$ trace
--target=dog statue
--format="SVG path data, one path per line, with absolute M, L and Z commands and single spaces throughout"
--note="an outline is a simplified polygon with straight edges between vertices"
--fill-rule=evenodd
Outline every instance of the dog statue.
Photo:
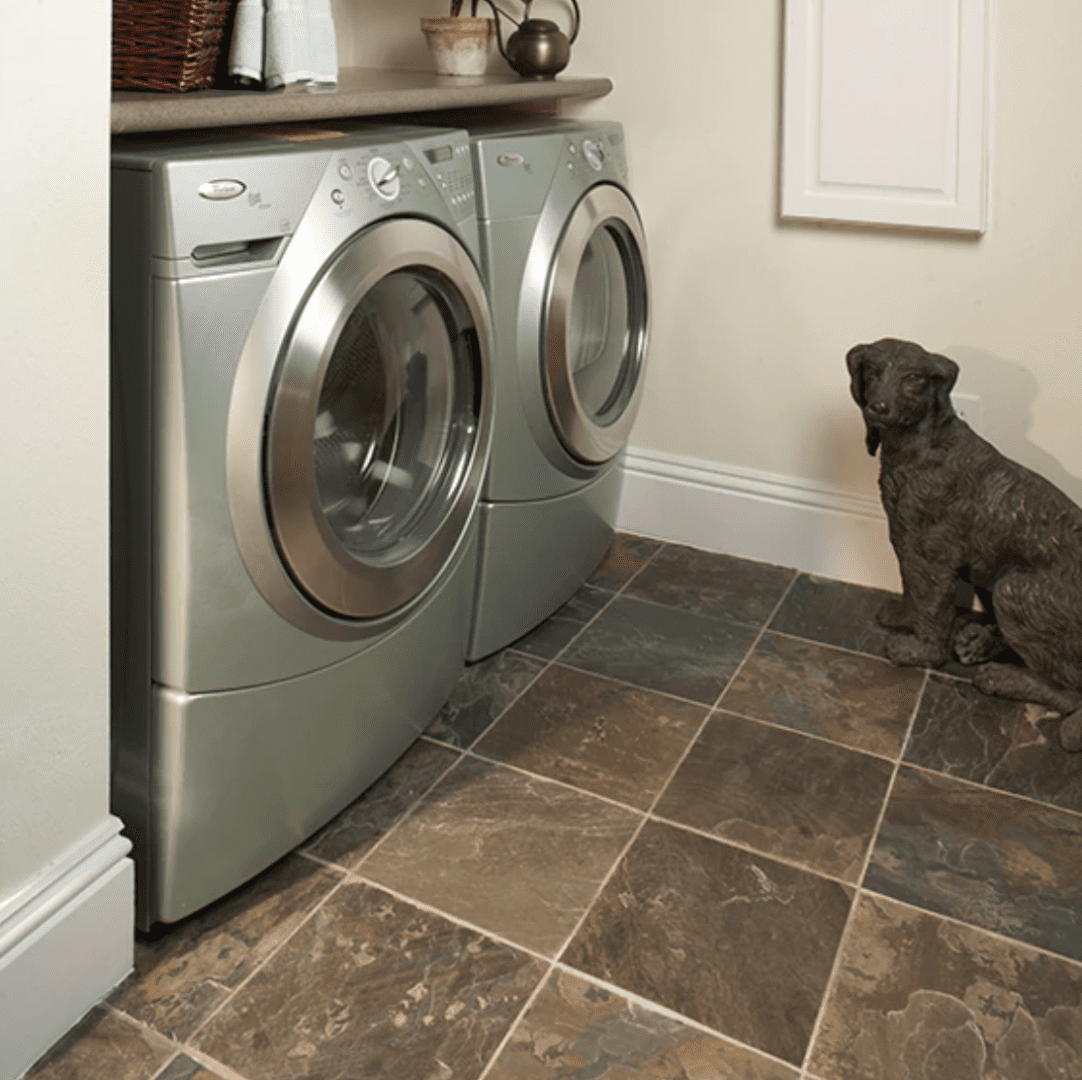
M 888 601 L 877 617 L 883 626 L 905 632 L 888 640 L 887 656 L 898 665 L 939 667 L 953 650 L 963 663 L 979 664 L 972 682 L 985 693 L 1015 700 L 1036 702 L 1061 714 L 1060 742 L 1067 751 L 1082 751 L 1082 509 L 1043 477 L 1003 456 L 955 414 L 949 396 L 960 368 L 952 361 L 905 340 L 885 339 L 853 347 L 846 356 L 852 395 L 863 413 L 868 453 L 880 452 L 880 490 L 903 583 L 903 594 Z M 974 618 L 956 618 L 955 595 L 957 579 L 970 583 L 995 624 L 983 625 Z M 1024 667 L 990 661 L 1008 644 L 1024 662 Z

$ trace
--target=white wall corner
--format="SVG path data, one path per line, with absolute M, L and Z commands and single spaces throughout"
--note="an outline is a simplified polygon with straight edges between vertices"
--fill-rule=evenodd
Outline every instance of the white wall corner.
M 0 904 L 0 1080 L 15 1080 L 131 971 L 133 962 L 134 864 L 127 856 L 131 843 L 119 834 L 123 823 L 111 816 L 84 839 Z
M 986 223 L 988 0 L 893 0 L 873 4 L 862 0 L 786 0 L 781 182 L 781 215 L 787 217 L 941 229 L 981 233 Z
M 900 591 L 897 563 L 888 536 L 886 519 L 878 500 L 809 481 L 629 447 L 624 460 L 624 482 L 617 527 L 622 530 L 703 549 L 799 569 L 812 574 L 895 591 Z

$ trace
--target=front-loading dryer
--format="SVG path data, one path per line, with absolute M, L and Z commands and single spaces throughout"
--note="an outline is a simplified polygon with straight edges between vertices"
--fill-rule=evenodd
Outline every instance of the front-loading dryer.
M 113 805 L 135 842 L 138 925 L 181 919 L 260 871 L 308 836 L 375 780 L 429 723 L 462 671 L 476 568 L 477 502 L 492 433 L 488 309 L 481 274 L 468 137 L 461 131 L 334 124 L 319 130 L 236 131 L 115 144 L 112 163 L 113 504 Z
M 622 483 L 622 457 L 643 391 L 649 308 L 649 282 L 644 228 L 629 190 L 624 134 L 618 122 L 547 120 L 470 126 L 477 189 L 482 258 L 493 318 L 495 407 L 492 455 L 482 494 L 480 568 L 468 659 L 479 659 L 522 636 L 562 605 L 596 569 L 612 539 Z

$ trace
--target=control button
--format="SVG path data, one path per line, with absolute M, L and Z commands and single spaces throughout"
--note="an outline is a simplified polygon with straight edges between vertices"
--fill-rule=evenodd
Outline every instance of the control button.
M 340 206 L 344 204 L 345 200 L 345 194 L 339 189 L 334 189 L 331 193 L 331 197 L 333 202 Z
M 408 170 L 413 170 L 413 161 L 409 157 L 405 157 L 402 162 L 403 167 Z
M 338 175 L 344 180 L 349 182 L 352 178 L 353 174 L 349 164 L 343 161 L 340 164 L 338 168 Z
M 571 155 L 577 155 L 577 147 L 573 143 L 568 145 L 568 150 Z
M 524 159 L 520 154 L 513 152 L 506 152 L 499 155 L 496 160 L 498 165 L 502 167 L 510 167 L 522 164 Z

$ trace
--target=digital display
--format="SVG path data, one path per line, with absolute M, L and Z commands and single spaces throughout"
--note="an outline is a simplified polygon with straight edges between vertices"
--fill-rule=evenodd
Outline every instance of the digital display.
M 453 149 L 451 145 L 446 145 L 435 148 L 425 150 L 425 155 L 431 164 L 439 164 L 453 159 Z

